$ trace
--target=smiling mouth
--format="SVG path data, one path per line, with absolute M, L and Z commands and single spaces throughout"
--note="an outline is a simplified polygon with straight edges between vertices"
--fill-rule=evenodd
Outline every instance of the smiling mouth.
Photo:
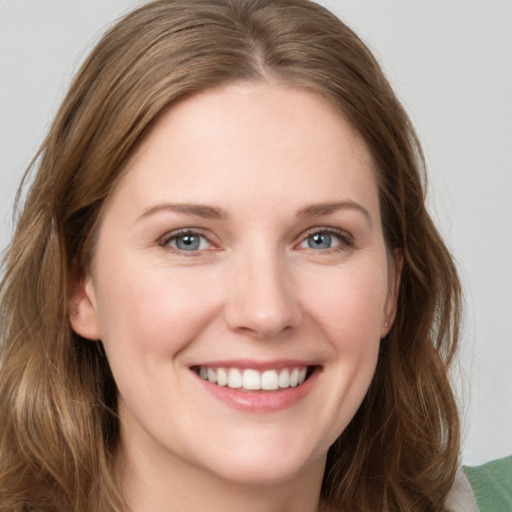
M 191 369 L 204 380 L 221 387 L 226 387 L 240 391 L 277 391 L 300 386 L 320 367 L 312 366 L 294 367 L 275 369 L 269 369 L 262 371 L 250 368 L 235 368 L 196 366 Z

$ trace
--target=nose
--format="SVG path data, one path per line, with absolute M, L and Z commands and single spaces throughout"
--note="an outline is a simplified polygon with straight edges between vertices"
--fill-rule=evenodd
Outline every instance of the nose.
M 299 325 L 302 319 L 302 312 L 298 302 L 297 294 L 290 271 L 285 262 L 276 255 L 261 251 L 257 254 L 243 257 L 232 267 L 228 281 L 228 295 L 225 307 L 225 319 L 230 329 L 260 339 L 273 339 Z

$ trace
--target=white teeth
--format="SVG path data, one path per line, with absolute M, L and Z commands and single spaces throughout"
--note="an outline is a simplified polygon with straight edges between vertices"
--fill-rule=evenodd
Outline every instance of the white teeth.
M 263 372 L 261 379 L 261 389 L 266 390 L 274 390 L 279 388 L 279 384 L 277 372 L 276 370 L 267 370 Z
M 290 386 L 289 381 L 289 369 L 285 369 L 280 372 L 279 379 L 279 387 L 282 388 L 286 388 Z
M 251 369 L 246 369 L 243 374 L 243 388 L 250 390 L 257 390 L 261 389 L 261 379 L 258 371 Z
M 291 373 L 290 376 L 289 385 L 292 387 L 296 387 L 298 383 L 298 379 L 299 371 L 297 368 L 294 368 Z
M 235 389 L 243 387 L 242 386 L 242 376 L 241 371 L 235 368 L 230 368 L 228 374 L 228 387 Z
M 307 367 L 293 368 L 285 368 L 280 370 L 272 369 L 266 370 L 260 373 L 258 370 L 252 369 L 225 368 L 221 367 L 217 368 L 201 366 L 198 372 L 201 378 L 219 386 L 227 386 L 232 389 L 255 390 L 262 390 L 269 391 L 298 386 L 306 380 L 307 371 Z
M 218 368 L 217 371 L 217 382 L 219 386 L 226 386 L 228 382 L 228 376 L 226 370 L 223 368 Z
M 214 369 L 208 368 L 207 375 L 208 380 L 212 383 L 216 383 L 217 381 L 217 374 Z

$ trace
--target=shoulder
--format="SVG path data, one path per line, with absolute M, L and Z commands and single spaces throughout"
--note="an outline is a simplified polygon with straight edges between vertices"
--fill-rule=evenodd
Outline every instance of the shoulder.
M 476 502 L 481 512 L 512 512 L 512 454 L 510 456 L 495 460 L 479 466 L 464 468 L 464 473 L 470 486 Z
M 445 503 L 446 507 L 449 512 L 479 512 L 477 504 L 472 490 L 463 468 L 460 468 L 457 474 L 452 488 L 449 493 Z

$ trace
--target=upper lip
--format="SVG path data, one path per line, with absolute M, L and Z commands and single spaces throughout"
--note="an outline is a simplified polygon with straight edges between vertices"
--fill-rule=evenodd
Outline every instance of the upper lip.
M 319 366 L 318 364 L 312 361 L 308 361 L 296 359 L 279 359 L 262 361 L 264 360 L 234 359 L 227 360 L 204 361 L 191 365 L 191 368 L 203 367 L 218 368 L 222 367 L 227 368 L 250 369 L 260 370 L 261 371 L 273 369 L 294 368 L 313 366 Z

